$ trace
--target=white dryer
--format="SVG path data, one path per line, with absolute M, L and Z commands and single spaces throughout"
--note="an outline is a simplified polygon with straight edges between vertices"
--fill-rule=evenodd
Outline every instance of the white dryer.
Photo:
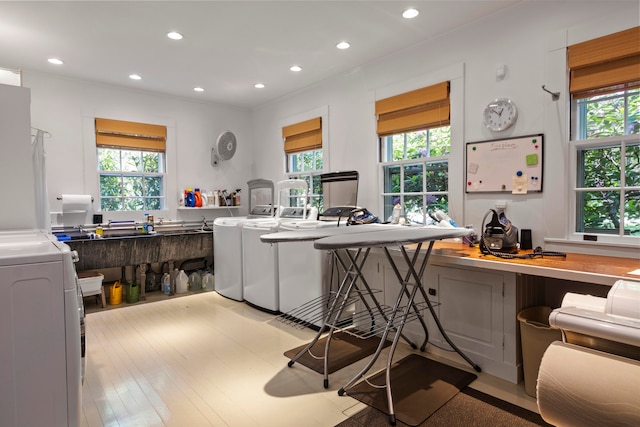
M 54 235 L 35 231 L 18 232 L 0 232 L 0 329 L 0 412 L 3 424 L 12 426 L 35 425 L 76 426 L 80 424 L 83 351 L 83 327 L 84 315 L 74 262 L 76 256 L 65 243 L 58 242 Z

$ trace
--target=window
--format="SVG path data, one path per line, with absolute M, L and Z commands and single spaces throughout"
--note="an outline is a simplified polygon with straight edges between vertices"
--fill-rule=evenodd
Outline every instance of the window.
M 449 200 L 448 189 L 448 160 L 451 149 L 451 129 L 449 125 L 449 82 L 443 83 L 381 100 L 376 103 L 376 113 L 378 117 L 378 132 L 380 139 L 380 152 L 382 180 L 382 194 L 385 218 L 391 217 L 394 205 L 400 204 L 409 223 L 426 224 L 430 222 L 429 213 L 439 210 L 448 211 Z
M 317 208 L 319 213 L 323 211 L 322 200 L 322 186 L 320 182 L 320 176 L 323 172 L 323 149 L 318 149 L 297 153 L 287 154 L 287 179 L 303 179 L 307 182 L 309 190 L 309 204 Z M 291 195 L 290 206 L 302 206 L 302 194 L 299 192 Z
M 96 136 L 100 197 L 100 206 L 102 211 L 141 211 L 160 210 L 164 208 L 165 158 L 166 127 L 161 126 L 101 119 L 96 119 Z
M 318 117 L 313 119 L 287 126 L 282 129 L 287 168 L 286 173 L 288 179 L 302 179 L 307 182 L 309 190 L 309 199 L 308 204 L 318 208 L 318 212 L 322 212 L 322 187 L 320 181 L 320 175 L 323 171 L 322 128 L 322 119 Z M 303 206 L 304 200 L 303 193 L 299 190 L 291 190 L 290 195 L 289 206 Z
M 570 88 L 572 96 L 572 149 L 575 165 L 575 232 L 590 235 L 599 235 L 598 239 L 607 241 L 610 237 L 640 236 L 640 128 L 640 47 L 637 42 L 640 35 L 640 27 L 571 46 L 568 50 L 569 66 L 571 70 Z

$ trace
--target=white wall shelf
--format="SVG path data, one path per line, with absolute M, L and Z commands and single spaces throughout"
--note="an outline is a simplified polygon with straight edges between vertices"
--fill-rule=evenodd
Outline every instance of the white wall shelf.
M 216 207 L 212 206 L 196 207 L 179 207 L 176 209 L 181 210 L 212 210 L 225 209 L 240 208 L 241 206 L 237 205 L 239 206 L 224 206 Z

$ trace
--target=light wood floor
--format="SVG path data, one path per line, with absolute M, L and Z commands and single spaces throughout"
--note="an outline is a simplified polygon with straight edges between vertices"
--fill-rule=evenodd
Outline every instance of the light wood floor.
M 330 375 L 330 388 L 324 390 L 322 376 L 299 364 L 289 368 L 283 352 L 310 341 L 316 332 L 309 329 L 297 329 L 280 323 L 274 316 L 252 308 L 246 304 L 226 299 L 213 291 L 176 298 L 87 313 L 86 322 L 87 355 L 83 397 L 81 426 L 173 426 L 180 427 L 217 426 L 332 427 L 365 407 L 349 396 L 338 396 L 337 390 L 354 376 L 366 363 L 366 359 Z M 532 410 L 536 410 L 535 400 L 525 394 L 523 384 L 515 385 L 481 373 L 472 387 Z M 401 344 L 396 352 L 395 361 L 412 352 L 409 346 Z M 381 368 L 387 357 L 382 357 L 376 368 Z M 469 367 L 457 366 L 470 371 Z

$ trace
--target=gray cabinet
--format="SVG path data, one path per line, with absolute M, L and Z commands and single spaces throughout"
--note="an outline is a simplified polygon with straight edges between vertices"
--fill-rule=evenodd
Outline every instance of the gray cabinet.
M 516 273 L 476 268 L 462 268 L 430 263 L 422 280 L 426 290 L 443 327 L 451 340 L 485 372 L 514 383 L 518 382 L 522 375 L 518 360 L 517 305 L 516 290 Z M 377 253 L 370 256 L 364 271 L 370 286 L 383 290 L 376 296 L 384 305 L 393 306 L 399 291 L 398 281 L 383 254 Z M 440 333 L 426 305 L 421 311 L 428 327 L 429 335 L 429 344 L 426 351 L 457 362 L 463 365 L 468 365 L 458 354 L 452 351 Z M 419 346 L 424 339 L 424 332 L 417 318 L 404 326 L 404 333 Z M 419 293 L 414 301 L 419 304 L 425 301 Z M 404 276 L 408 271 L 400 269 L 400 273 Z

